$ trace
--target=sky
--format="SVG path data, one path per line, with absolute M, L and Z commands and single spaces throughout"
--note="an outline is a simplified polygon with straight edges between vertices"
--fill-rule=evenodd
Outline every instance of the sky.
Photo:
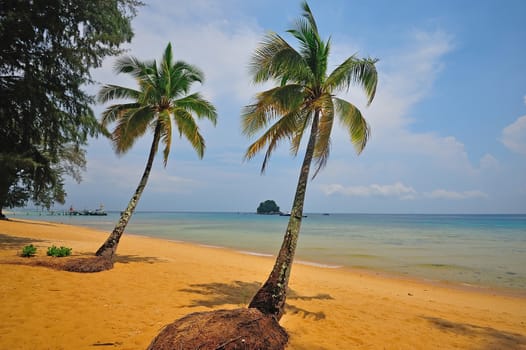
M 526 213 L 526 7 L 526 0 L 494 0 L 460 1 L 455 0 L 399 1 L 310 0 L 322 39 L 331 39 L 330 71 L 351 55 L 378 58 L 379 84 L 374 102 L 367 108 L 363 94 L 357 86 L 340 95 L 358 106 L 371 126 L 371 137 L 364 151 L 357 155 L 346 133 L 336 123 L 333 131 L 331 155 L 327 165 L 307 187 L 305 212 L 359 213 Z M 275 31 L 295 46 L 295 40 L 285 32 L 301 14 L 300 1 L 276 0 L 214 0 L 173 1 L 147 0 L 132 23 L 136 35 L 125 53 L 143 60 L 159 59 L 168 42 L 172 43 L 175 57 L 198 66 L 205 74 L 204 84 L 193 86 L 216 106 L 219 120 L 215 127 L 205 120 L 199 124 L 208 147 L 201 161 L 187 141 L 176 136 L 167 166 L 163 166 L 161 152 L 157 157 L 147 186 L 137 208 L 144 211 L 213 211 L 254 212 L 261 201 L 272 199 L 285 211 L 290 211 L 304 149 L 294 159 L 285 143 L 274 153 L 264 175 L 260 174 L 262 156 L 244 162 L 243 155 L 252 140 L 241 134 L 240 113 L 244 105 L 251 104 L 254 94 L 273 85 L 253 85 L 247 63 L 266 32 Z M 152 138 L 152 133 L 143 136 L 127 154 L 115 156 L 108 138 L 91 139 L 87 151 L 87 169 L 80 184 L 68 179 L 66 185 L 68 196 L 64 208 L 93 209 L 103 203 L 107 210 L 124 210 L 143 172 Z M 112 69 L 116 58 L 110 58 L 92 74 L 97 83 L 87 89 L 95 94 L 102 84 L 118 84 L 136 88 L 135 82 L 126 76 L 115 74 Z M 106 105 L 94 105 L 98 117 Z

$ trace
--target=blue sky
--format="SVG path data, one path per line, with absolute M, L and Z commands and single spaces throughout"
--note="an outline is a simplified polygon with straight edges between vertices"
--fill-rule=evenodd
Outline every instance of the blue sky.
M 317 1 L 309 1 L 322 36 L 332 40 L 331 68 L 353 54 L 378 58 L 379 84 L 376 99 L 366 108 L 361 90 L 353 88 L 343 96 L 359 106 L 371 126 L 372 136 L 364 152 L 357 157 L 345 133 L 336 128 L 333 133 L 331 157 L 326 168 L 308 186 L 305 211 L 312 212 L 409 213 L 526 213 L 526 26 L 526 2 L 522 0 L 466 1 L 441 0 L 431 1 Z M 194 86 L 217 106 L 219 117 L 216 128 L 205 122 L 199 124 L 208 143 L 204 159 L 200 161 L 186 141 L 176 138 L 166 169 L 159 155 L 137 210 L 225 211 L 254 211 L 261 200 L 274 199 L 284 211 L 290 210 L 301 159 L 291 157 L 285 144 L 273 155 L 265 175 L 260 176 L 261 157 L 243 163 L 243 154 L 251 141 L 241 134 L 240 111 L 263 86 L 253 86 L 247 68 L 250 56 L 267 30 L 272 30 L 295 42 L 284 32 L 301 13 L 299 1 L 192 0 L 171 2 L 149 1 L 134 20 L 135 39 L 127 46 L 129 54 L 145 60 L 160 58 L 167 43 L 172 42 L 176 59 L 183 59 L 202 68 L 206 79 L 202 86 Z M 67 180 L 67 207 L 94 208 L 103 203 L 108 210 L 124 209 L 143 172 L 152 136 L 147 133 L 124 157 L 114 155 L 109 141 L 103 138 L 91 140 L 88 149 L 88 167 L 80 184 Z M 92 74 L 98 82 L 135 86 L 131 79 L 112 73 L 114 57 Z M 99 116 L 104 106 L 93 107 Z M 88 89 L 96 93 L 100 84 Z

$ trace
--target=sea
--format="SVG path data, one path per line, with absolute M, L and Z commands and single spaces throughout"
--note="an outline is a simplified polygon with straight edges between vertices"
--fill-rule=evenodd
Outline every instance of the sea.
M 329 269 L 360 269 L 442 283 L 452 283 L 461 286 L 487 288 L 499 288 L 526 294 L 526 215 L 437 215 L 415 214 L 323 214 L 307 213 L 303 220 L 295 259 L 295 263 L 311 265 Z M 135 212 L 128 225 L 125 234 L 137 234 L 170 240 L 190 242 L 201 245 L 231 249 L 247 254 L 274 257 L 279 250 L 289 217 L 274 215 L 258 215 L 253 213 L 157 212 Z M 89 227 L 110 232 L 118 220 L 120 212 L 108 212 L 108 216 L 85 216 L 51 215 L 39 212 L 18 210 L 11 218 L 42 220 Z

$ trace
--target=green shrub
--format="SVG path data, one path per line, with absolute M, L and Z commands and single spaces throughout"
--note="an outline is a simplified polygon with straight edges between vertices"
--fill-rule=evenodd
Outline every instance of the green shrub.
M 23 247 L 21 255 L 23 257 L 31 257 L 35 255 L 37 250 L 37 248 L 32 244 L 31 244 L 24 247 Z
M 57 247 L 54 245 L 52 245 L 52 246 L 48 248 L 47 253 L 48 256 L 59 257 L 63 257 L 71 255 L 72 248 L 64 247 L 65 246 Z

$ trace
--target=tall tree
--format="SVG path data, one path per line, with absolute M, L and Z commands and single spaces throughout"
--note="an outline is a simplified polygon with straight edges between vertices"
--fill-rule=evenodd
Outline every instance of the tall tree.
M 2 208 L 24 205 L 30 198 L 35 204 L 49 207 L 53 201 L 63 202 L 65 197 L 63 175 L 77 176 L 85 163 L 83 147 L 87 142 L 88 136 L 94 136 L 99 132 L 98 123 L 90 108 L 93 98 L 82 89 L 91 82 L 90 70 L 101 65 L 103 58 L 122 53 L 121 43 L 130 42 L 133 35 L 131 21 L 142 2 L 135 0 L 102 0 L 82 1 L 60 0 L 0 0 L 0 95 L 0 217 Z M 67 159 L 68 155 L 72 156 L 71 150 L 75 150 L 76 155 Z
M 256 308 L 264 313 L 273 315 L 279 320 L 283 314 L 288 284 L 302 219 L 305 194 L 312 161 L 316 166 L 313 178 L 326 164 L 329 156 L 331 132 L 336 117 L 348 133 L 358 153 L 364 149 L 369 135 L 369 127 L 359 109 L 346 100 L 336 97 L 335 93 L 348 90 L 351 85 L 358 85 L 364 89 L 370 105 L 375 95 L 377 84 L 376 59 L 367 58 L 362 59 L 353 55 L 344 60 L 335 70 L 328 74 L 327 70 L 330 47 L 330 40 L 322 41 L 313 15 L 307 3 L 302 3 L 303 15 L 288 32 L 299 41 L 299 50 L 295 49 L 276 33 L 268 33 L 254 53 L 250 65 L 254 83 L 262 83 L 271 80 L 279 83 L 279 85 L 256 95 L 255 102 L 245 107 L 242 114 L 243 133 L 251 137 L 264 130 L 264 133 L 246 150 L 245 159 L 251 159 L 266 146 L 266 149 L 261 171 L 264 171 L 272 153 L 283 139 L 290 139 L 292 155 L 297 155 L 303 135 L 310 129 L 303 162 L 300 172 L 290 217 L 282 245 L 272 271 L 264 284 L 258 291 L 248 307 Z
M 126 209 L 122 214 L 116 226 L 105 242 L 95 254 L 112 259 L 125 228 L 134 211 L 147 182 L 160 141 L 164 144 L 163 154 L 164 166 L 166 166 L 172 142 L 173 124 L 177 127 L 179 134 L 187 139 L 195 150 L 201 159 L 204 155 L 205 143 L 194 117 L 201 118 L 207 118 L 215 124 L 217 115 L 215 107 L 198 93 L 188 94 L 193 83 L 197 82 L 202 83 L 204 79 L 203 73 L 194 66 L 182 61 L 173 61 L 172 45 L 168 43 L 159 66 L 156 61 L 150 62 L 142 62 L 133 57 L 125 57 L 118 60 L 115 67 L 116 73 L 126 73 L 131 75 L 138 81 L 139 90 L 113 85 L 107 85 L 102 88 L 98 96 L 100 102 L 106 102 L 115 99 L 129 99 L 134 101 L 129 103 L 111 105 L 102 113 L 102 126 L 117 122 L 112 134 L 112 140 L 116 154 L 122 154 L 128 151 L 137 139 L 149 129 L 153 130 L 153 139 L 145 169 L 139 184 Z

